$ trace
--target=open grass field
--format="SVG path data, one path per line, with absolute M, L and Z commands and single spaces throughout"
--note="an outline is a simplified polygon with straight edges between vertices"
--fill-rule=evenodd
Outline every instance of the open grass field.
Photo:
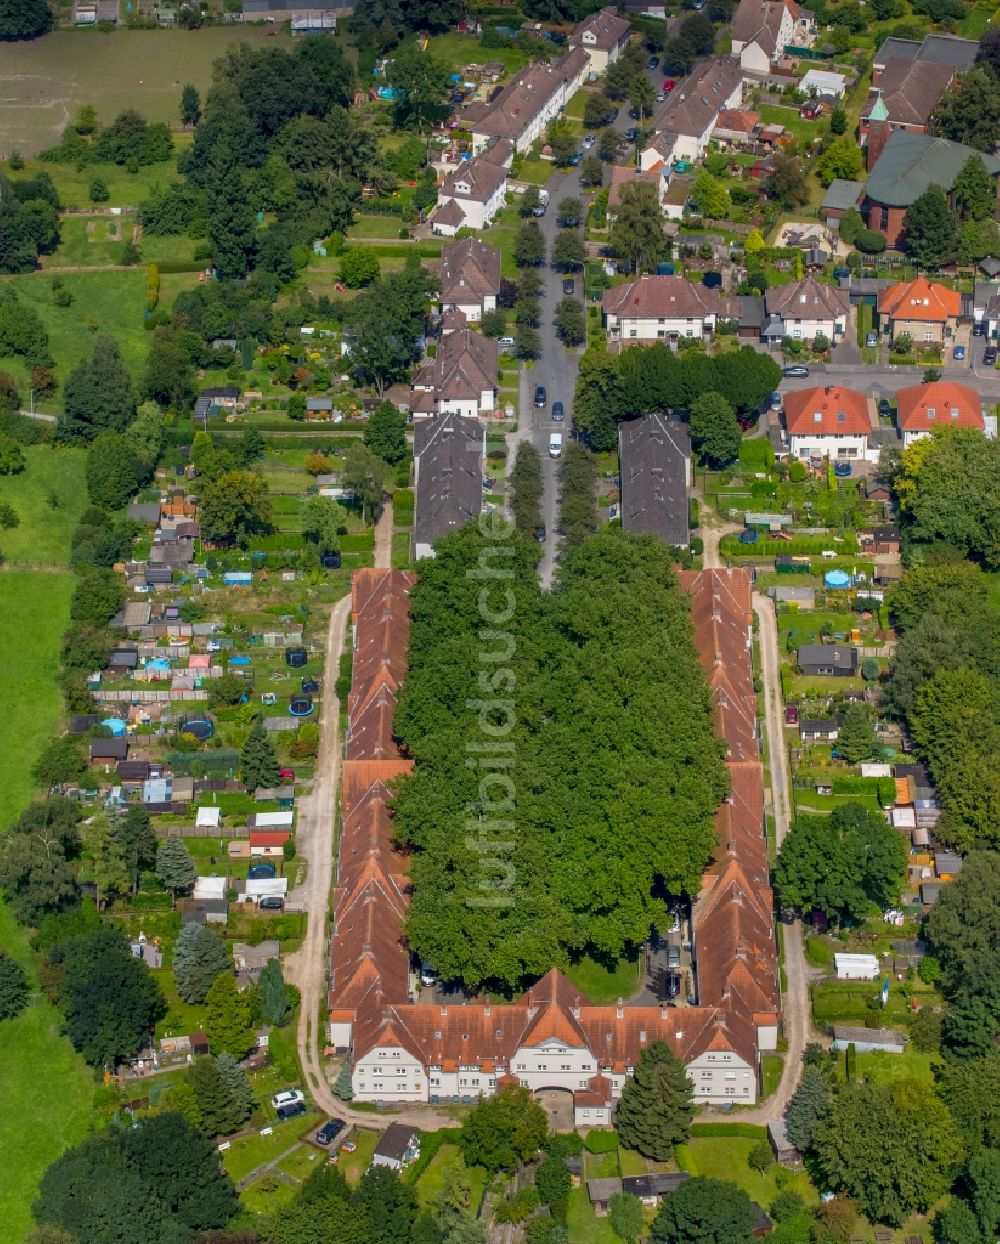
M 678 1165 L 692 1175 L 727 1180 L 742 1188 L 751 1198 L 767 1208 L 777 1194 L 776 1172 L 779 1168 L 773 1165 L 763 1175 L 750 1168 L 747 1160 L 750 1152 L 758 1142 L 750 1138 L 713 1136 L 701 1138 L 695 1137 L 676 1149 Z M 786 1184 L 787 1190 L 798 1192 L 809 1206 L 818 1203 L 818 1194 L 805 1171 L 798 1171 Z
M 68 624 L 72 581 L 69 573 L 2 570 L 0 574 L 0 661 L 5 673 L 3 711 L 0 715 L 0 827 L 5 828 L 29 802 L 33 789 L 31 770 L 42 749 L 57 728 L 60 709 L 56 679 L 61 635 Z
M 49 568 L 68 566 L 70 537 L 86 504 L 84 451 L 38 445 L 25 448 L 26 469 L 17 475 L 4 477 L 0 487 L 0 498 L 12 504 L 20 520 L 18 527 L 0 532 L 0 550 L 8 567 L 15 567 L 18 562 Z M 50 493 L 59 501 L 57 508 L 50 504 Z
M 108 187 L 109 197 L 101 207 L 136 207 L 156 190 L 180 179 L 175 159 L 141 168 L 136 173 L 129 173 L 124 167 L 111 163 L 94 164 L 78 170 L 70 164 L 54 164 L 35 159 L 26 159 L 24 171 L 16 176 L 30 177 L 44 171 L 51 177 L 64 208 L 88 208 L 92 206 L 89 197 L 89 188 L 93 178 L 100 178 Z M 178 155 L 192 140 L 193 135 L 189 133 L 173 134 L 175 151 Z M 4 107 L 0 102 L 0 116 Z
M 56 31 L 32 42 L 0 45 L 0 77 L 4 81 L 0 108 L 0 156 L 7 157 L 14 148 L 29 156 L 55 143 L 65 125 L 83 103 L 93 105 L 102 123 L 110 123 L 121 111 L 133 107 L 151 121 L 165 121 L 178 126 L 181 86 L 190 81 L 204 93 L 210 83 L 212 62 L 233 45 L 245 43 L 291 46 L 290 35 L 269 36 L 268 27 L 252 25 L 244 27 L 207 27 L 190 33 L 179 28 L 148 31 L 120 30 L 107 35 L 95 30 Z
M 613 1231 L 609 1219 L 597 1217 L 590 1204 L 586 1187 L 582 1186 L 570 1191 L 568 1203 L 567 1226 L 569 1239 L 575 1244 L 620 1244 L 620 1237 Z
M 0 1236 L 10 1244 L 23 1242 L 31 1227 L 31 1206 L 40 1179 L 48 1165 L 69 1146 L 78 1142 L 87 1133 L 95 1087 L 91 1073 L 60 1032 L 60 1016 L 38 991 L 24 1014 L 0 1025 L 0 1099 L 5 1104 L 0 1116 L 0 1150 L 4 1175 L 0 1182 Z M 4 905 L 0 905 L 0 946 L 29 968 L 31 959 L 26 936 Z M 0 578 L 0 613 L 3 608 L 6 578 Z M 5 726 L 0 725 L 0 736 L 5 736 Z
M 621 961 L 612 971 L 587 955 L 580 960 L 566 969 L 566 974 L 576 987 L 596 1005 L 606 1005 L 614 1002 L 620 997 L 628 999 L 640 988 L 640 959 Z
M 143 312 L 145 304 L 145 267 L 94 272 L 65 273 L 61 278 L 65 287 L 73 296 L 73 304 L 63 309 L 55 305 L 50 279 L 43 272 L 9 278 L 23 302 L 36 310 L 47 329 L 56 378 L 60 388 L 52 398 L 36 403 L 36 408 L 49 413 L 59 413 L 62 408 L 61 387 L 68 374 L 80 359 L 92 351 L 95 332 L 106 332 L 115 337 L 134 379 L 142 373 L 149 346 L 149 335 L 143 328 Z M 161 277 L 161 301 L 169 308 L 178 293 L 196 283 L 197 274 L 168 274 Z M 27 375 L 20 357 L 0 357 L 0 367 L 22 382 Z
M 502 62 L 510 73 L 515 72 L 526 64 L 530 58 L 518 48 L 483 48 L 476 35 L 461 33 L 456 31 L 433 36 L 429 41 L 428 51 L 444 60 L 454 72 L 460 72 L 470 65 L 496 61 Z

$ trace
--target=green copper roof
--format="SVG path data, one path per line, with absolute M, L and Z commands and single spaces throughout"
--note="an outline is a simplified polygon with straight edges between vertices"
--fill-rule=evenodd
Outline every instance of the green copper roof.
M 893 131 L 867 181 L 867 195 L 872 201 L 889 206 L 907 207 L 934 183 L 950 191 L 959 172 L 970 157 L 979 156 L 990 174 L 1000 174 L 1000 160 L 970 147 L 941 138 L 904 131 Z
M 882 96 L 879 94 L 872 106 L 869 115 L 869 121 L 884 121 L 888 119 L 888 111 Z

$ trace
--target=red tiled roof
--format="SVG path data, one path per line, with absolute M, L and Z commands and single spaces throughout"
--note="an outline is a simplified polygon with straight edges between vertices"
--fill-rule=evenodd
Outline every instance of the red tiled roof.
M 249 842 L 251 847 L 275 847 L 282 846 L 290 839 L 291 835 L 289 831 L 251 831 L 249 835 Z
M 791 435 L 865 435 L 872 431 L 872 426 L 867 397 L 863 393 L 838 386 L 826 386 L 790 392 L 783 395 L 787 431 Z
M 603 312 L 616 315 L 620 318 L 701 318 L 712 315 L 723 316 L 724 312 L 722 297 L 717 291 L 694 284 L 683 277 L 675 276 L 643 275 L 632 281 L 605 291 L 603 297 Z
M 939 381 L 898 390 L 896 395 L 899 427 L 905 431 L 929 431 L 936 427 L 951 426 L 975 428 L 981 431 L 985 428 L 979 393 L 973 388 L 948 381 Z
M 929 281 L 924 277 L 919 277 L 911 281 L 894 284 L 881 293 L 879 299 L 879 313 L 894 318 L 924 322 L 943 323 L 960 315 L 961 309 L 961 296 L 959 292 Z

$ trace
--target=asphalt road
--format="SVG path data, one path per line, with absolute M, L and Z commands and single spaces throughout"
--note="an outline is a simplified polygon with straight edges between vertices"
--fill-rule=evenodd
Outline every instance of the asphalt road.
M 830 384 L 842 385 L 862 389 L 877 396 L 894 393 L 898 389 L 922 383 L 924 368 L 919 366 L 871 366 L 843 367 L 833 364 L 826 366 L 810 365 L 809 377 L 783 378 L 779 387 L 783 393 Z M 965 364 L 946 365 L 939 369 L 943 379 L 956 382 L 976 389 L 982 397 L 1000 401 L 1000 372 L 992 369 L 983 369 L 981 363 L 975 368 Z M 981 360 L 983 347 L 982 339 L 974 339 L 975 359 Z
M 546 536 L 539 572 L 543 586 L 550 587 L 557 557 L 559 538 L 557 530 L 559 460 L 549 458 L 549 437 L 552 432 L 562 431 L 564 446 L 570 438 L 572 427 L 572 407 L 580 356 L 583 348 L 567 349 L 557 336 L 552 320 L 558 302 L 563 298 L 562 283 L 566 274 L 547 266 L 539 270 L 545 286 L 540 301 L 542 355 L 531 368 L 521 366 L 519 431 L 512 439 L 515 444 L 527 438 L 536 446 L 542 459 L 544 489 L 542 515 Z M 566 197 L 578 197 L 586 203 L 591 193 L 581 189 L 578 169 L 573 168 L 556 172 L 545 183 L 550 196 L 548 208 L 540 223 L 549 255 L 559 230 L 557 212 L 559 202 Z M 622 133 L 635 123 L 628 115 L 628 101 L 620 105 L 615 127 Z M 565 418 L 561 424 L 551 420 L 551 406 L 556 401 L 563 401 Z M 546 389 L 546 406 L 537 409 L 533 403 L 534 391 L 539 384 Z M 582 303 L 584 294 L 583 273 L 574 274 L 576 296 Z M 663 72 L 658 68 L 648 73 L 651 81 L 658 91 L 663 83 Z M 619 162 L 634 161 L 634 147 L 629 147 Z

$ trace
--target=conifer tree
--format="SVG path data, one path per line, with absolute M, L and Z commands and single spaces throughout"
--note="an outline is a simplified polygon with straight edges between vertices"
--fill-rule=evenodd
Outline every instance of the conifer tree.
M 622 1091 L 617 1117 L 619 1135 L 623 1144 L 638 1151 L 644 1156 L 658 1160 L 668 1160 L 673 1154 L 673 1146 L 687 1139 L 693 1113 L 693 1088 L 683 1064 L 663 1041 L 654 1041 L 641 1052 L 632 1077 L 626 1079 Z
M 164 840 L 157 851 L 156 862 L 156 874 L 166 889 L 170 890 L 175 897 L 192 886 L 197 878 L 197 869 L 183 840 L 178 837 L 171 837 Z
M 191 923 L 183 926 L 175 945 L 173 959 L 173 973 L 179 995 L 186 1003 L 204 1003 L 208 990 L 221 973 L 232 970 L 232 958 L 227 944 L 207 927 Z
M 274 745 L 264 726 L 262 718 L 258 716 L 244 743 L 241 753 L 241 774 L 246 791 L 251 794 L 259 788 L 275 787 L 279 779 L 279 768 Z

